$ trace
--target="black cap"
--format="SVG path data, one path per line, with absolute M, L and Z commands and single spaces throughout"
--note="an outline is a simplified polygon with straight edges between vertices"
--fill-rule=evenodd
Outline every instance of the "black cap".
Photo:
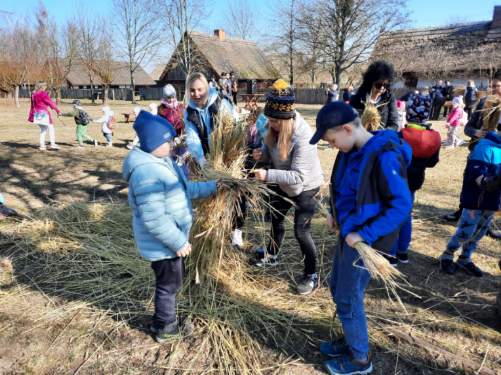
M 82 105 L 81 104 L 80 100 L 76 99 L 72 101 L 72 104 L 78 106 Z
M 334 101 L 323 106 L 318 113 L 316 119 L 316 131 L 310 141 L 310 144 L 316 144 L 328 129 L 347 124 L 351 122 L 358 117 L 358 113 L 349 105 L 341 101 Z

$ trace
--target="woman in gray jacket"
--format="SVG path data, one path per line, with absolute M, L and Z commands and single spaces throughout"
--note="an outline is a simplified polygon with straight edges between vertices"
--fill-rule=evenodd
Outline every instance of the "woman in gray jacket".
M 317 206 L 316 196 L 323 181 L 323 176 L 317 152 L 317 147 L 308 143 L 312 136 L 311 128 L 294 108 L 295 97 L 292 89 L 284 80 L 278 80 L 273 84 L 271 92 L 267 95 L 264 113 L 268 118 L 268 130 L 266 134 L 263 148 L 254 150 L 253 156 L 256 161 L 271 161 L 271 168 L 267 170 L 259 169 L 255 171 L 256 179 L 273 185 L 272 189 L 276 192 L 271 197 L 271 235 L 267 251 L 264 255 L 255 265 L 262 267 L 276 264 L 278 255 L 285 233 L 284 220 L 290 207 L 295 204 L 294 232 L 303 255 L 305 264 L 303 280 L 298 284 L 298 293 L 304 295 L 309 294 L 318 287 L 318 281 L 316 261 L 316 248 L 310 233 L 311 220 Z

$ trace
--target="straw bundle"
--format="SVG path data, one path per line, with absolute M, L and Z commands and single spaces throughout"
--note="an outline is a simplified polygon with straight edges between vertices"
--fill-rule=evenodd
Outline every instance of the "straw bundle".
M 192 230 L 193 236 L 192 240 L 193 252 L 188 261 L 188 271 L 196 282 L 207 276 L 217 277 L 217 273 L 223 253 L 228 246 L 228 242 L 236 214 L 240 214 L 240 201 L 244 196 L 251 211 L 257 211 L 265 201 L 263 197 L 269 190 L 265 185 L 257 181 L 247 179 L 243 171 L 244 162 L 247 156 L 247 143 L 246 124 L 242 122 L 234 122 L 231 117 L 222 115 L 216 119 L 216 126 L 211 135 L 211 151 L 207 158 L 208 165 L 200 171 L 200 178 L 218 180 L 219 190 L 217 196 L 199 203 L 196 207 L 196 218 Z
M 370 273 L 371 277 L 381 282 L 386 289 L 389 297 L 393 295 L 402 308 L 406 311 L 406 309 L 397 292 L 397 289 L 401 289 L 417 297 L 418 296 L 404 288 L 399 284 L 399 281 L 404 280 L 404 275 L 397 269 L 390 264 L 388 260 L 375 249 L 363 242 L 357 242 L 354 246 L 359 254 L 364 265 L 363 267 Z
M 361 117 L 361 121 L 363 125 L 367 130 L 371 131 L 375 131 L 380 127 L 381 123 L 381 116 L 377 108 L 377 106 L 372 103 L 369 96 L 368 96 L 365 103 L 365 107 Z

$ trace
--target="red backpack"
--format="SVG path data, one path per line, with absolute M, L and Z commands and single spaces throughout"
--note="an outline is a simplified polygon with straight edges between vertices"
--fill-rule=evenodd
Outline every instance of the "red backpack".
M 402 135 L 405 141 L 411 146 L 413 153 L 413 157 L 420 158 L 429 158 L 438 152 L 441 146 L 441 139 L 440 134 L 436 131 L 427 129 L 424 127 L 413 125 L 402 129 Z

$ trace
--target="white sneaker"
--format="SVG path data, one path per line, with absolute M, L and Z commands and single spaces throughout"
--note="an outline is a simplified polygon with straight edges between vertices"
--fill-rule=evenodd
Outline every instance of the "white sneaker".
M 235 229 L 231 234 L 231 244 L 236 247 L 241 248 L 243 247 L 243 243 L 242 232 L 240 229 Z
M 56 144 L 52 145 L 50 147 L 51 150 L 58 150 L 61 148 Z
M 113 144 L 112 143 L 108 143 L 107 146 L 108 147 L 113 147 Z
M 98 146 L 98 142 L 99 141 L 95 140 L 92 142 L 94 143 L 94 147 L 97 147 Z
M 47 149 L 46 146 L 41 146 L 40 145 L 39 150 L 44 151 Z

